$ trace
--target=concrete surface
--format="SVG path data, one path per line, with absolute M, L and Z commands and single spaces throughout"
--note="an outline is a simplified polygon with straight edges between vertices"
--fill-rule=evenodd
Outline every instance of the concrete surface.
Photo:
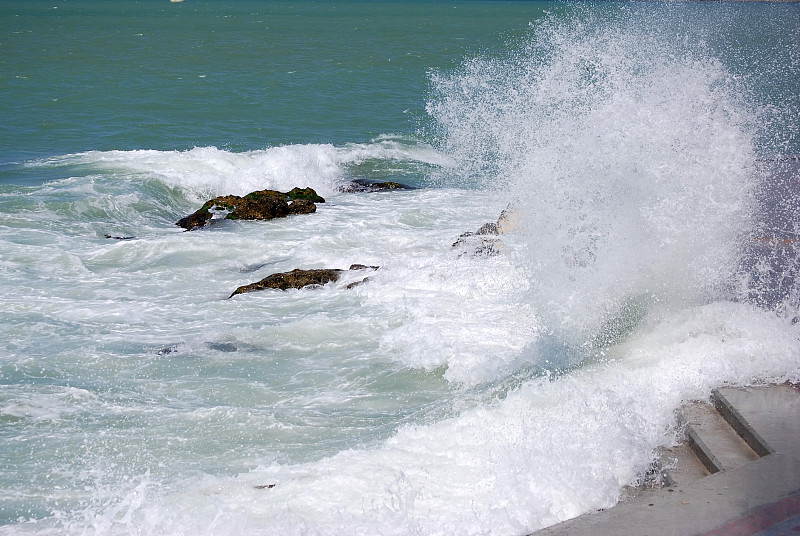
M 644 491 L 610 509 L 586 514 L 536 532 L 535 536 L 569 535 L 574 536 L 728 536 L 800 536 L 800 389 L 785 384 L 743 389 L 723 388 L 714 392 L 714 405 L 691 404 L 684 409 L 689 447 L 680 451 L 677 470 L 667 480 L 670 485 L 654 491 Z M 698 460 L 704 456 L 713 458 L 698 470 Z M 692 434 L 703 444 L 700 448 L 693 446 Z M 702 453 L 696 459 L 692 451 Z

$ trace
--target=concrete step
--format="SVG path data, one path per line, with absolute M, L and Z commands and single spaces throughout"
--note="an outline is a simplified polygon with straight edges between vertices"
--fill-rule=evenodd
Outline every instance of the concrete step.
M 721 391 L 714 391 L 711 404 L 698 401 L 691 402 L 682 408 L 679 420 L 684 428 L 685 440 L 675 446 L 661 449 L 655 465 L 654 477 L 647 482 L 649 488 L 678 485 L 702 478 L 714 473 L 735 468 L 755 460 L 759 457 L 768 454 L 772 451 Z
M 682 411 L 682 417 L 685 424 L 685 431 L 687 444 L 700 462 L 711 474 L 736 468 L 759 458 L 759 456 L 716 409 L 712 404 L 701 402 L 694 402 L 685 406 Z
M 661 468 L 662 479 L 661 486 L 674 486 L 679 485 L 702 478 L 712 473 L 703 465 L 686 442 L 682 442 L 675 446 L 661 449 L 658 455 L 657 465 Z
M 761 447 L 753 447 L 755 451 L 764 450 L 762 456 L 776 451 L 796 453 L 800 456 L 800 386 L 787 384 L 768 387 L 756 387 L 748 389 L 724 388 L 716 390 L 714 394 L 715 403 L 718 407 L 723 403 L 731 408 L 731 412 L 742 422 L 747 429 L 741 435 L 752 442 L 761 444 Z

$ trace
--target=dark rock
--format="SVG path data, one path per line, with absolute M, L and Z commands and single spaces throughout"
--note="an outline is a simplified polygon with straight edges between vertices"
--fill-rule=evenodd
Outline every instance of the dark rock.
M 163 355 L 168 355 L 172 353 L 177 352 L 178 348 L 178 345 L 169 345 L 171 346 L 166 346 L 157 350 L 156 354 L 160 356 Z
M 190 215 L 179 220 L 179 221 L 175 224 L 188 230 L 204 226 L 208 220 L 212 219 L 213 215 L 207 208 L 203 208 Z
M 189 230 L 204 226 L 217 213 L 225 213 L 225 219 L 237 220 L 269 220 L 286 216 L 290 214 L 308 214 L 316 211 L 315 202 L 324 202 L 323 198 L 317 195 L 313 189 L 309 188 L 302 189 L 296 188 L 287 193 L 271 190 L 263 190 L 251 192 L 243 197 L 232 195 L 217 197 L 208 201 L 196 212 L 176 222 L 177 225 Z
M 343 273 L 350 271 L 365 270 L 377 270 L 378 266 L 370 266 L 354 264 L 348 270 L 334 269 L 312 269 L 308 270 L 296 269 L 289 272 L 271 274 L 258 282 L 238 287 L 228 298 L 244 293 L 268 289 L 286 290 L 292 288 L 298 289 L 306 287 L 319 287 L 331 282 L 337 282 Z M 351 288 L 365 282 L 369 278 L 364 278 L 363 280 L 349 284 L 346 288 Z
M 380 269 L 378 266 L 369 266 L 361 264 L 353 264 L 349 267 L 349 271 L 369 270 L 372 271 Z M 345 289 L 351 289 L 361 285 L 367 282 L 372 278 L 366 277 L 359 281 L 355 281 L 346 285 Z
M 349 290 L 356 287 L 361 285 L 369 281 L 371 278 L 367 277 L 362 280 L 353 282 L 347 285 L 346 286 L 345 288 Z
M 269 190 L 250 192 L 245 197 L 231 196 L 218 197 L 214 201 L 216 206 L 228 211 L 225 219 L 252 220 L 268 220 L 286 216 L 290 213 L 288 204 L 284 193 Z
M 367 269 L 372 270 L 376 270 L 380 268 L 377 266 L 369 266 L 361 264 L 353 264 L 347 269 L 351 271 L 356 270 L 363 270 Z
M 289 214 L 308 214 L 316 212 L 316 207 L 315 203 L 309 200 L 303 199 L 298 199 L 289 204 Z
M 343 192 L 348 193 L 371 192 L 389 190 L 405 190 L 416 189 L 415 187 L 392 181 L 375 181 L 368 179 L 355 179 L 341 189 Z
M 298 289 L 308 286 L 321 286 L 327 283 L 338 280 L 342 270 L 334 269 L 314 269 L 308 270 L 296 269 L 289 272 L 272 274 L 257 282 L 237 288 L 228 298 L 232 297 L 238 294 L 266 289 L 268 288 L 284 290 L 292 288 Z

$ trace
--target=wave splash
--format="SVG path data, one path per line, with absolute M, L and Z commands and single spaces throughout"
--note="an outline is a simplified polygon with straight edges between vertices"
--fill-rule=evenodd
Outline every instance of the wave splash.
M 365 143 L 353 143 L 340 146 L 323 144 L 286 145 L 238 153 L 214 147 L 198 147 L 185 151 L 136 150 L 132 151 L 92 151 L 31 162 L 28 166 L 77 168 L 84 174 L 89 170 L 113 176 L 138 175 L 155 178 L 168 187 L 179 189 L 194 201 L 218 195 L 243 195 L 255 190 L 269 188 L 287 191 L 296 186 L 309 186 L 325 194 L 330 194 L 353 175 L 358 176 L 359 166 L 395 164 L 394 172 L 409 173 L 418 167 L 448 165 L 448 160 L 431 147 L 406 137 L 385 135 Z
M 532 39 L 519 50 L 502 59 L 479 57 L 466 62 L 461 72 L 434 74 L 435 97 L 429 105 L 444 151 L 456 159 L 456 174 L 506 194 L 524 225 L 525 259 L 532 280 L 530 299 L 551 331 L 581 356 L 616 342 L 650 310 L 679 308 L 724 299 L 740 299 L 741 260 L 756 226 L 756 188 L 765 179 L 756 144 L 763 128 L 752 92 L 706 45 L 649 16 L 621 10 L 612 14 L 586 13 L 566 20 L 553 17 L 531 29 Z

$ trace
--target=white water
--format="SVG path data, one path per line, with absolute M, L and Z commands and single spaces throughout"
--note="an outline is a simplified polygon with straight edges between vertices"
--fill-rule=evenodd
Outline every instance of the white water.
M 700 47 L 660 34 L 644 36 L 623 21 L 609 27 L 579 19 L 538 25 L 529 44 L 504 60 L 474 59 L 456 73 L 436 74 L 429 112 L 437 123 L 441 149 L 389 137 L 353 146 L 303 145 L 236 154 L 208 147 L 182 152 L 89 152 L 31 165 L 65 167 L 74 177 L 3 194 L 0 335 L 7 343 L 1 419 L 18 434 L 17 481 L 9 501 L 39 504 L 0 534 L 521 534 L 617 502 L 623 486 L 636 484 L 649 466 L 655 448 L 676 441 L 674 412 L 684 400 L 707 397 L 714 386 L 800 379 L 800 324 L 741 300 L 739 262 L 756 222 L 758 108 L 723 64 Z M 212 195 L 311 186 L 328 199 L 313 215 L 266 222 L 231 222 L 185 234 L 172 223 Z M 381 266 L 368 283 L 348 290 L 342 282 L 320 289 L 227 296 L 238 286 L 291 268 L 346 267 L 354 262 Z M 504 237 L 501 256 L 460 256 L 450 246 L 460 234 L 493 220 L 511 203 L 522 225 Z M 450 187 L 350 195 L 337 190 L 360 166 L 414 176 L 419 185 L 443 183 Z M 133 240 L 109 241 L 102 235 L 136 236 Z
M 760 314 L 747 307 L 721 303 L 687 310 L 665 321 L 615 352 L 614 358 L 553 382 L 546 378 L 530 381 L 503 400 L 492 402 L 430 426 L 407 426 L 378 449 L 346 451 L 313 464 L 263 467 L 233 479 L 209 478 L 166 500 L 152 515 L 156 524 L 147 531 L 170 532 L 187 529 L 202 534 L 233 534 L 240 530 L 287 534 L 436 534 L 440 533 L 517 534 L 560 521 L 588 510 L 611 506 L 618 500 L 621 486 L 635 482 L 650 462 L 649 453 L 658 445 L 672 442 L 672 409 L 688 397 L 704 398 L 721 376 L 734 383 L 747 383 L 758 377 L 783 378 L 786 363 L 796 359 L 797 328 L 787 330 L 767 314 Z M 769 337 L 773 346 L 765 353 L 760 339 Z M 273 484 L 275 488 L 259 490 L 252 487 Z

